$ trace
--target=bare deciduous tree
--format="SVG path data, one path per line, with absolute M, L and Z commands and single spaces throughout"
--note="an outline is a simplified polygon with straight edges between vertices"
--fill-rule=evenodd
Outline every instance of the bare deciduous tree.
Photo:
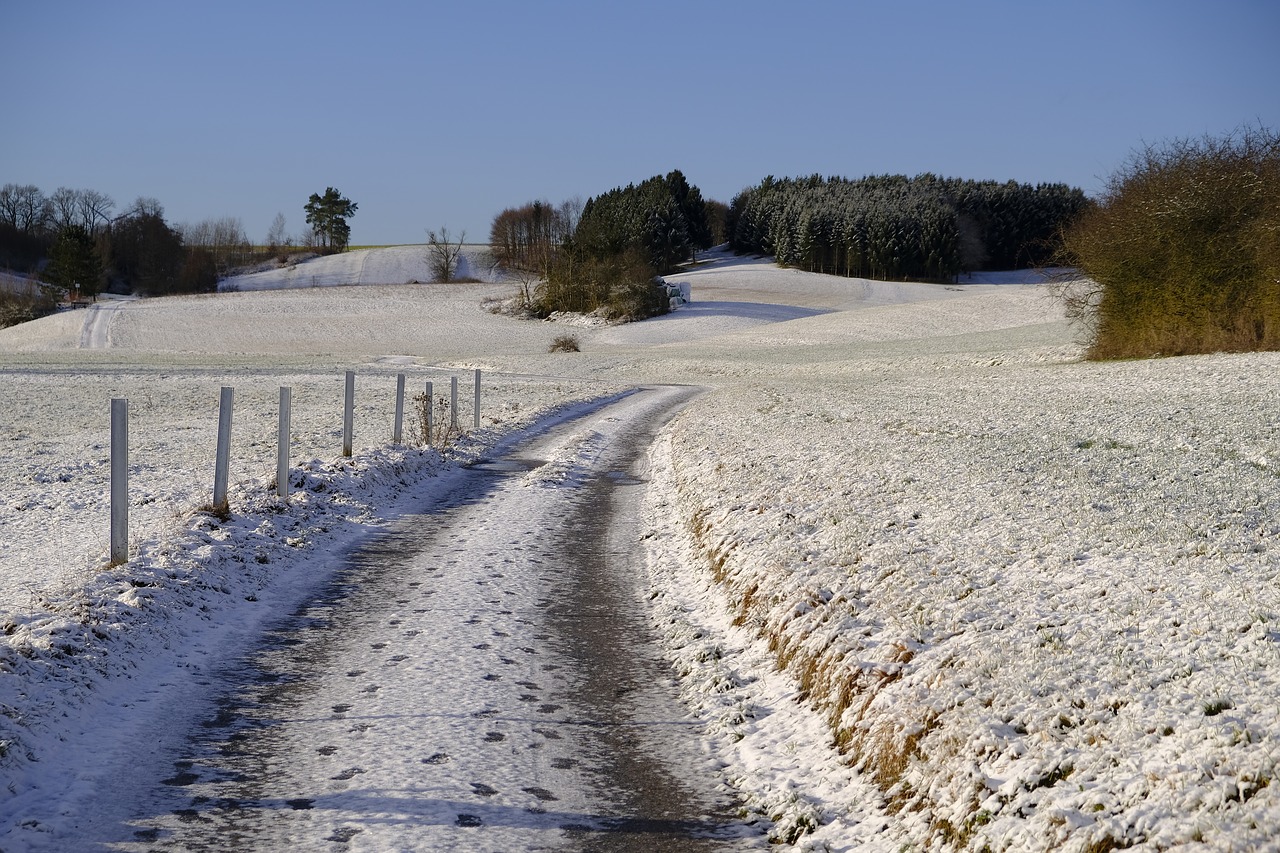
M 25 234 L 32 234 L 42 230 L 47 223 L 50 211 L 49 202 L 36 185 L 19 185 L 10 183 L 0 189 L 0 223 L 7 224 Z
M 176 229 L 182 237 L 183 243 L 188 249 L 203 249 L 212 257 L 218 270 L 225 271 L 231 267 L 244 262 L 251 252 L 249 242 L 239 217 L 227 217 L 205 220 L 195 224 L 185 223 L 179 225 Z
M 465 230 L 459 235 L 456 242 L 453 241 L 446 227 L 442 227 L 438 233 L 433 230 L 428 230 L 428 260 L 434 279 L 439 282 L 451 282 L 457 274 L 462 246 L 465 239 Z
M 80 226 L 94 236 L 110 222 L 110 215 L 115 203 L 109 195 L 93 190 L 76 190 L 60 186 L 48 199 L 52 225 L 55 231 L 61 231 L 71 226 Z
M 286 232 L 286 220 L 283 212 L 278 212 L 273 220 L 270 228 L 267 234 L 266 241 L 269 251 L 274 252 L 286 244 L 287 239 Z

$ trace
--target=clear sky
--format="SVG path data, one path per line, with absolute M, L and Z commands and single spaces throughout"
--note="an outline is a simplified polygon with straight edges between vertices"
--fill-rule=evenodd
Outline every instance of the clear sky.
M 1228 132 L 1248 123 L 1280 131 L 1280 3 L 1275 0 L 1090 0 L 766 2 L 501 0 L 310 2 L 145 0 L 0 0 L 0 183 L 36 184 L 48 195 L 60 186 L 107 192 L 121 209 L 140 196 L 157 198 L 171 224 L 238 216 L 252 240 L 262 240 L 278 212 L 292 235 L 303 232 L 306 197 L 333 185 L 360 206 L 351 223 L 353 244 L 424 242 L 426 229 L 444 227 L 483 243 L 495 213 L 531 201 L 586 197 L 677 168 L 708 197 L 724 201 L 766 176 L 934 173 L 963 178 L 1069 183 L 1091 193 L 1142 143 Z

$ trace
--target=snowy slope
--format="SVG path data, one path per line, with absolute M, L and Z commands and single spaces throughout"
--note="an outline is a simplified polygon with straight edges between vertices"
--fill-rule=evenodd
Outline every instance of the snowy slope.
M 406 284 L 432 281 L 427 245 L 412 245 L 372 249 L 354 250 L 338 254 L 311 258 L 279 269 L 233 276 L 219 282 L 219 291 L 235 291 L 361 285 Z M 498 278 L 492 258 L 485 246 L 463 246 L 456 277 L 493 281 Z

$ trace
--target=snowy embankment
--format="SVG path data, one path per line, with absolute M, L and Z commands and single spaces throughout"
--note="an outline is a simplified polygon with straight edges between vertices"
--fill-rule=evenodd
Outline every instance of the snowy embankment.
M 1279 356 L 1266 353 L 1115 364 L 1024 364 L 902 372 L 886 364 L 863 380 L 829 378 L 821 385 L 763 383 L 715 395 L 675 422 L 658 457 L 657 513 L 686 521 L 669 546 L 705 568 L 701 609 L 719 599 L 728 610 L 716 641 L 741 647 L 744 628 L 793 679 L 855 772 L 850 781 L 827 769 L 828 794 L 798 798 L 822 825 L 808 843 L 979 849 L 1108 849 L 1139 844 L 1154 850 L 1203 842 L 1213 849 L 1267 849 L 1276 844 L 1280 796 L 1272 785 L 1280 752 L 1280 550 L 1280 529 Z M 755 721 L 750 680 L 706 666 L 728 656 L 705 639 L 705 629 L 672 630 L 689 668 L 741 697 L 727 707 L 705 688 L 689 694 L 744 738 L 739 773 L 750 778 L 761 754 L 778 754 L 766 721 Z M 759 784 L 764 801 L 786 799 L 787 790 L 764 778 Z M 806 819 L 804 807 L 791 806 L 792 821 Z

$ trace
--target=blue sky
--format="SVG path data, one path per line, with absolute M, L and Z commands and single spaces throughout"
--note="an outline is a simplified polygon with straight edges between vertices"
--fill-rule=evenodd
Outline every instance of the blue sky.
M 423 242 L 426 229 L 445 227 L 484 242 L 495 213 L 537 199 L 583 198 L 678 168 L 709 197 L 725 201 L 767 175 L 938 174 L 966 178 L 1069 183 L 1093 195 L 1136 147 L 1173 138 L 1223 134 L 1248 123 L 1280 131 L 1280 4 L 1272 0 L 1110 0 L 1106 2 L 753 2 L 557 2 L 270 2 L 1 0 L 0 183 L 35 184 L 48 194 L 60 186 L 105 191 L 123 208 L 140 195 L 159 199 L 171 223 L 238 216 L 252 240 L 262 240 L 278 211 L 292 234 L 303 231 L 307 196 L 333 185 L 360 206 L 351 223 L 354 244 Z

